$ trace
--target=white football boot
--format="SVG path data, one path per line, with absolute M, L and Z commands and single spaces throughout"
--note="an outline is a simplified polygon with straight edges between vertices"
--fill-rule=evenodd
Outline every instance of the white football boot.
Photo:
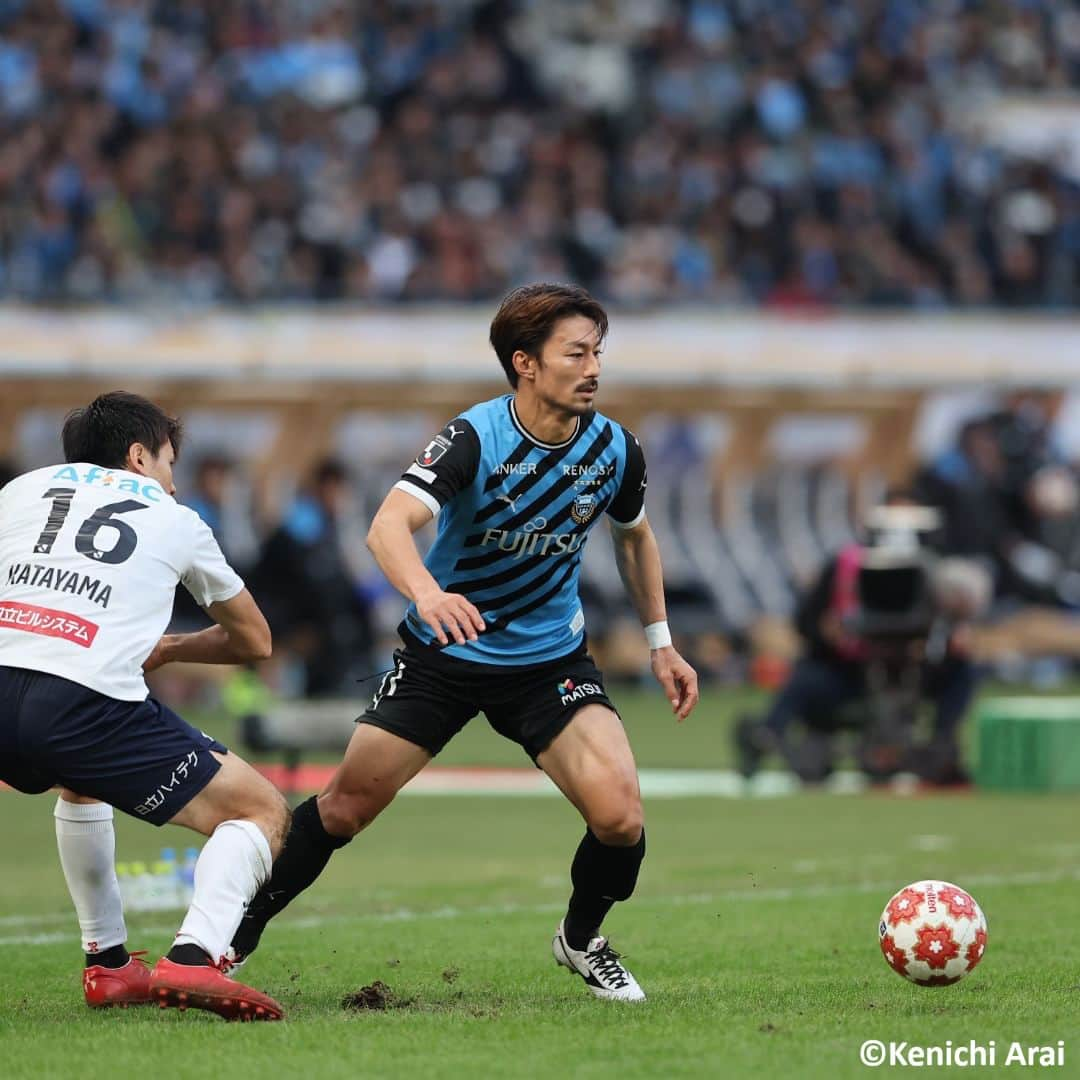
M 611 948 L 606 938 L 600 937 L 593 938 L 584 950 L 576 950 L 570 947 L 565 938 L 563 922 L 560 922 L 552 943 L 553 953 L 557 963 L 580 975 L 595 996 L 603 999 L 625 1001 L 645 1001 L 646 996 L 633 976 L 620 961 L 619 954 Z

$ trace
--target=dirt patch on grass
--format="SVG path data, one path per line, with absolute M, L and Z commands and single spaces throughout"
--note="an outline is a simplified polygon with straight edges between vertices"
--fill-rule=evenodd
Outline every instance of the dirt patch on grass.
M 470 1000 L 463 991 L 457 990 L 446 1000 L 425 1001 L 416 997 L 403 997 L 379 979 L 344 996 L 341 1001 L 341 1008 L 348 1012 L 386 1011 L 407 1009 L 425 1013 L 455 1013 L 479 1019 L 497 1019 L 501 1014 L 505 1004 L 497 994 L 477 1001 Z M 456 969 L 447 969 L 443 976 L 452 975 L 446 981 L 451 982 L 458 977 Z
M 415 1000 L 402 998 L 385 983 L 380 980 L 376 981 L 344 996 L 341 1002 L 342 1009 L 356 1011 L 384 1011 L 389 1009 L 408 1008 L 415 1004 Z

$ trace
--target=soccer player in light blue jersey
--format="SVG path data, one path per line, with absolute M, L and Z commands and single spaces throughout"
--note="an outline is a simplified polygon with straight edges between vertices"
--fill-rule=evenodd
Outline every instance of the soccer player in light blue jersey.
M 672 646 L 666 618 L 661 559 L 645 511 L 646 467 L 635 435 L 595 410 L 608 315 L 583 288 L 544 283 L 516 289 L 505 298 L 491 326 L 490 340 L 514 392 L 474 406 L 454 419 L 424 447 L 386 497 L 369 530 L 368 545 L 390 582 L 410 601 L 400 632 L 403 644 L 351 739 L 343 761 L 325 790 L 297 808 L 285 849 L 233 940 L 233 955 L 238 964 L 255 949 L 268 920 L 317 877 L 333 853 L 376 818 L 400 790 L 479 711 L 499 733 L 519 743 L 580 812 L 588 828 L 571 862 L 572 896 L 552 942 L 555 960 L 581 976 L 596 996 L 618 1000 L 643 1000 L 644 994 L 599 930 L 613 903 L 632 896 L 646 847 L 635 761 L 624 729 L 587 649 L 578 589 L 582 550 L 593 527 L 607 515 L 621 576 L 650 642 L 652 669 L 680 721 L 698 702 L 697 674 Z M 436 516 L 438 537 L 423 560 L 412 536 Z

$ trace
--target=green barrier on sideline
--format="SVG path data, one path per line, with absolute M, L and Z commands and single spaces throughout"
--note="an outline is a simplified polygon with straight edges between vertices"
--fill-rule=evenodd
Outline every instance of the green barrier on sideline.
M 1080 697 L 1006 697 L 985 699 L 977 708 L 976 719 L 979 754 L 975 781 L 980 788 L 1012 791 L 1080 791 Z

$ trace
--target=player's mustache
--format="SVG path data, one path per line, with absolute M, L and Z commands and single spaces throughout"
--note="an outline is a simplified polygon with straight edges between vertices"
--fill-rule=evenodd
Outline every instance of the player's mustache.
M 580 391 L 594 391 L 598 389 L 598 380 L 591 380 L 581 384 L 576 388 Z

